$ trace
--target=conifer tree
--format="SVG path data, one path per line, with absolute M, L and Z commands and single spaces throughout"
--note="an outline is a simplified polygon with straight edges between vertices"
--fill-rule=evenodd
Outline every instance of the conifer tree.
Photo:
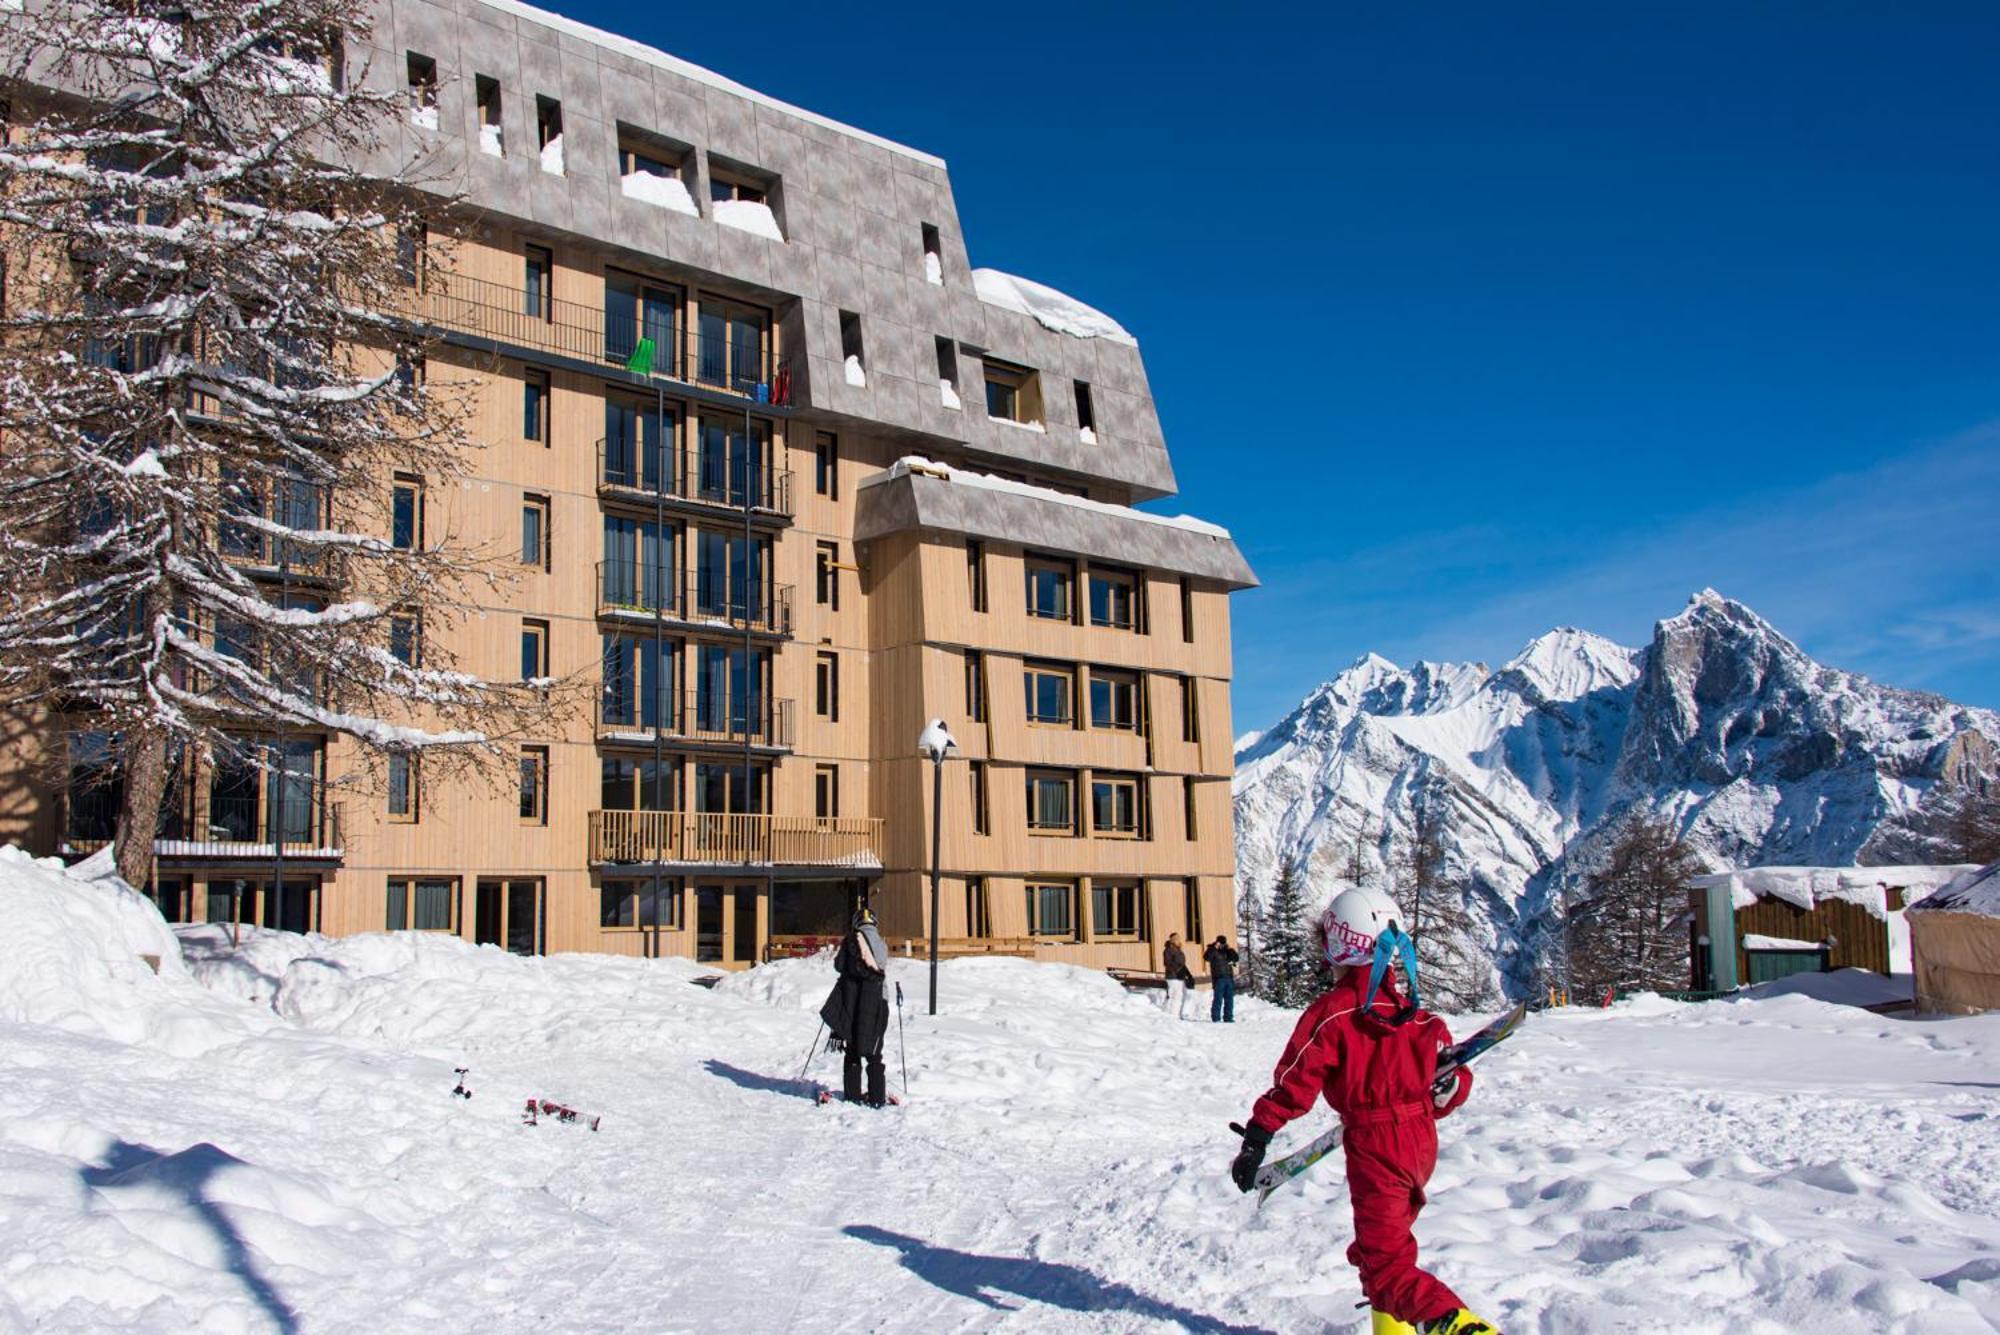
M 207 0 L 201 5 L 68 0 L 0 13 L 0 91 L 11 99 L 12 122 L 0 147 L 0 231 L 9 289 L 0 324 L 0 708 L 61 716 L 67 729 L 94 738 L 89 760 L 118 783 L 117 866 L 129 882 L 143 883 L 169 787 L 191 762 L 229 756 L 269 769 L 273 733 L 349 739 L 364 762 L 394 753 L 463 761 L 497 754 L 499 738 L 545 724 L 557 697 L 540 684 L 488 679 L 453 662 L 447 629 L 500 575 L 490 555 L 391 499 L 394 474 L 422 475 L 435 497 L 461 474 L 469 448 L 467 404 L 446 385 L 425 382 L 426 337 L 407 315 L 438 269 L 426 232 L 449 203 L 406 165 L 379 173 L 404 102 L 342 63 L 369 38 L 368 8 L 331 0 Z M 323 781 L 286 773 L 285 788 Z
M 1455 1015 L 1487 1008 L 1499 999 L 1491 963 L 1476 939 L 1472 915 L 1466 905 L 1467 886 L 1451 873 L 1435 807 L 1445 799 L 1441 785 L 1431 784 L 1412 795 L 1409 837 L 1393 855 L 1389 891 L 1415 944 L 1421 998 L 1427 1007 Z
M 1305 879 L 1298 865 L 1288 860 L 1281 866 L 1266 916 L 1264 952 L 1265 998 L 1280 1006 L 1303 1007 L 1324 988 L 1315 936 L 1315 909 L 1307 903 Z
M 1587 995 L 1607 988 L 1669 990 L 1689 985 L 1688 881 L 1703 870 L 1699 857 L 1669 823 L 1635 813 L 1624 822 L 1603 864 L 1588 877 L 1584 896 L 1568 915 L 1569 966 L 1577 987 Z

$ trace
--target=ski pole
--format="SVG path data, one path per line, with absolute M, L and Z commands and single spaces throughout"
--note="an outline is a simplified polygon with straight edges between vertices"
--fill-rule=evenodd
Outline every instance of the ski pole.
M 804 1084 L 812 1059 L 816 1053 L 819 1042 L 820 1036 L 825 1030 L 825 1022 L 823 1018 L 817 1028 L 805 1062 L 798 1078 L 798 1083 Z
M 899 1044 L 899 1054 L 905 1096 L 909 1094 L 906 1046 L 904 1038 L 903 1015 L 903 994 L 901 985 L 898 981 L 895 985 L 896 992 Z

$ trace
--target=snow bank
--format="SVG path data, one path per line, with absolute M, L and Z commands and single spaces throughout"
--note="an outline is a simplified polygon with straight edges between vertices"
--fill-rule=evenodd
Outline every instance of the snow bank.
M 2000 861 L 1981 868 L 1966 868 L 1941 888 L 1911 906 L 1911 911 L 1926 912 L 1954 912 L 1988 916 L 2000 916 Z
M 939 386 L 941 403 L 945 408 L 953 410 L 962 410 L 962 401 L 956 388 L 948 378 L 940 377 Z
M 1086 426 L 1081 426 L 1078 431 L 1079 442 L 1086 445 L 1097 445 L 1097 437 L 1093 428 Z
M 764 237 L 782 243 L 785 239 L 769 206 L 763 202 L 740 200 L 721 200 L 713 203 L 712 210 L 715 221 L 723 225 Z
M 1820 950 L 1824 943 L 1768 936 L 1759 934 L 1745 934 L 1742 939 L 1742 946 L 1748 950 Z
M 679 177 L 658 175 L 645 171 L 632 171 L 621 176 L 621 191 L 627 197 L 690 216 L 699 216 L 699 212 L 683 181 Z
M 1104 514 L 1158 524 L 1225 539 L 1230 536 L 1227 529 L 1189 515 L 1168 516 L 1071 495 L 1031 484 L 970 471 L 913 455 L 900 458 L 888 468 L 864 478 L 860 484 L 864 487 L 881 484 L 914 472 L 941 478 L 954 484 L 1015 494 Z
M 1893 979 L 1860 968 L 1844 968 L 1825 972 L 1803 972 L 1741 990 L 1728 999 L 1731 1005 L 1745 999 L 1755 1000 L 1789 996 L 1801 996 L 1834 1005 L 1863 1007 L 1912 1000 L 1912 982 L 1907 974 Z
M 924 255 L 924 271 L 926 280 L 933 285 L 942 285 L 943 281 L 941 258 L 935 251 L 926 251 Z
M 1032 318 L 1049 330 L 1080 338 L 1099 338 L 1136 346 L 1137 340 L 1107 315 L 1053 288 L 996 270 L 983 268 L 972 270 L 975 292 L 982 301 Z
M 560 176 L 565 174 L 565 161 L 562 136 L 557 135 L 540 148 L 539 163 L 544 172 Z
M 844 377 L 847 384 L 858 387 L 864 387 L 868 384 L 865 370 L 859 356 L 849 355 L 844 359 Z
M 504 157 L 503 127 L 497 124 L 482 124 L 479 128 L 479 147 L 481 152 L 496 157 Z

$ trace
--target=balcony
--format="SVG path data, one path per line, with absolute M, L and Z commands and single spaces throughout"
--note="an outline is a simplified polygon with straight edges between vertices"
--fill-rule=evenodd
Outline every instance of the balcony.
M 409 293 L 409 317 L 434 328 L 588 363 L 621 367 L 645 379 L 665 381 L 782 408 L 792 406 L 791 360 L 774 355 L 767 331 L 736 323 L 716 332 L 686 327 L 678 320 L 609 316 L 603 308 L 527 292 L 525 287 L 457 274 L 427 276 L 424 291 Z
M 177 812 L 169 816 L 153 846 L 159 858 L 272 860 L 333 861 L 344 856 L 340 806 L 313 802 L 270 804 L 253 798 L 210 797 L 204 822 Z M 62 850 L 65 855 L 87 855 L 110 843 L 115 834 L 116 812 L 115 792 L 107 806 L 99 789 L 96 794 L 72 795 Z
M 255 576 L 316 585 L 337 585 L 343 581 L 346 571 L 345 552 L 324 548 L 313 550 L 303 545 L 242 527 L 226 527 L 218 547 L 225 559 Z
M 647 710 L 637 689 L 607 689 L 599 711 L 597 734 L 599 741 L 651 741 L 655 736 L 676 741 L 760 746 L 775 749 L 789 749 L 792 744 L 792 700 L 747 698 L 717 692 L 690 691 L 678 696 L 665 692 L 652 710 Z
M 697 629 L 725 628 L 781 636 L 791 634 L 792 586 L 753 584 L 746 590 L 739 581 L 632 560 L 609 560 L 597 562 L 598 615 L 607 619 L 651 621 L 657 617 Z
M 787 518 L 793 516 L 792 470 L 753 466 L 703 451 L 649 450 L 636 443 L 602 438 L 598 443 L 598 491 L 602 498 L 648 503 L 659 497 L 740 511 L 745 508 Z
M 868 817 L 823 818 L 741 814 L 592 810 L 588 819 L 589 857 L 593 864 L 621 863 L 746 864 L 859 868 L 879 868 L 882 820 Z

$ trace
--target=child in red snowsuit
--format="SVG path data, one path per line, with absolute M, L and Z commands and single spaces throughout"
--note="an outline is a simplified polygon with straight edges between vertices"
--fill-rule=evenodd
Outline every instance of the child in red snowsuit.
M 1232 1173 L 1246 1192 L 1274 1132 L 1307 1111 L 1322 1094 L 1340 1117 L 1355 1232 L 1346 1257 L 1358 1269 L 1363 1292 L 1374 1310 L 1426 1330 L 1490 1332 L 1450 1288 L 1419 1266 L 1412 1226 L 1426 1199 L 1424 1189 L 1439 1153 L 1435 1122 L 1463 1104 L 1471 1088 L 1471 1071 L 1461 1066 L 1441 1096 L 1431 1090 L 1439 1055 L 1452 1041 L 1443 1020 L 1407 1004 L 1398 989 L 1394 969 L 1383 971 L 1372 1001 L 1366 1000 L 1372 971 L 1365 964 L 1344 967 L 1336 983 L 1305 1010 L 1283 1052 L 1270 1089 L 1257 1100 L 1244 1133 L 1245 1144 Z M 1338 940 L 1330 955 L 1342 958 Z

